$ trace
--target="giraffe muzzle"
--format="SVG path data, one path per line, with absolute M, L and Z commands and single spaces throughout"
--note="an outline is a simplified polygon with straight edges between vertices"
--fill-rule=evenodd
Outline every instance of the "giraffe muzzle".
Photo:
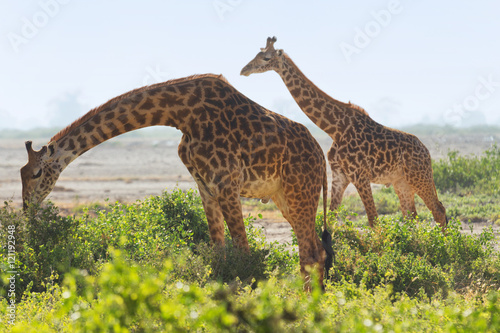
M 251 66 L 246 66 L 241 70 L 240 75 L 244 76 L 248 76 L 247 77 L 251 74 L 250 67 Z

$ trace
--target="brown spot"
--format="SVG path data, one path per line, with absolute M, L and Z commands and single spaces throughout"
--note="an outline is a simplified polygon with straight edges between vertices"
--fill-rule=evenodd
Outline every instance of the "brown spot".
M 184 109 L 179 110 L 177 114 L 177 118 L 180 120 L 185 120 L 188 116 L 190 114 L 190 110 L 188 108 L 184 108 Z
M 204 91 L 205 95 L 205 99 L 211 99 L 219 97 L 217 95 L 212 88 L 205 88 Z
M 133 115 L 135 120 L 141 125 L 144 125 L 146 122 L 146 115 L 144 114 L 140 114 L 140 113 L 136 111 L 132 111 L 132 115 Z
M 163 113 L 163 111 L 161 110 L 156 110 L 152 115 L 151 125 L 156 125 L 160 124 Z
M 93 126 L 87 122 L 87 124 L 86 122 L 84 126 L 83 126 L 86 133 L 90 133 L 94 130 L 94 126 Z
M 196 87 L 192 94 L 188 99 L 188 106 L 193 106 L 201 102 L 201 96 L 202 92 L 200 87 Z
M 92 119 L 95 125 L 98 125 L 101 121 L 101 116 L 98 114 L 96 114 Z
M 124 124 L 128 123 L 128 116 L 125 114 L 121 114 L 121 115 L 117 117 L 118 122 L 119 121 L 123 124 Z
M 325 101 L 321 99 L 315 99 L 314 102 L 314 108 L 318 108 L 317 109 L 321 108 L 325 105 Z
M 167 93 L 163 93 L 165 94 L 162 94 L 162 98 L 159 99 L 159 105 L 161 108 L 165 108 L 166 106 L 171 107 L 178 105 L 183 105 L 185 100 L 181 97 L 176 95 L 171 95 Z
M 150 110 L 155 107 L 155 105 L 152 100 L 151 98 L 146 98 L 146 99 L 143 104 L 139 107 L 139 109 L 146 110 Z
M 210 165 L 215 169 L 217 169 L 219 166 L 219 164 L 216 158 L 215 157 L 211 157 L 213 158 L 210 161 Z
M 91 135 L 90 138 L 92 141 L 92 143 L 94 146 L 100 144 L 100 141 L 93 135 Z
M 107 112 L 105 115 L 105 120 L 110 120 L 114 118 L 115 114 L 114 112 L 110 111 L 111 112 Z
M 104 142 L 105 141 L 108 139 L 108 135 L 105 134 L 100 126 L 96 128 L 97 133 L 100 135 Z
M 290 92 L 291 94 L 294 98 L 298 98 L 301 94 L 301 90 L 300 88 L 296 88 L 294 90 L 293 88 Z
M 68 150 L 74 150 L 75 148 L 76 147 L 74 142 L 73 139 L 69 139 L 68 146 Z
M 300 108 L 304 108 L 310 105 L 311 105 L 311 100 L 309 99 L 304 99 L 300 101 L 299 102 L 298 104 Z

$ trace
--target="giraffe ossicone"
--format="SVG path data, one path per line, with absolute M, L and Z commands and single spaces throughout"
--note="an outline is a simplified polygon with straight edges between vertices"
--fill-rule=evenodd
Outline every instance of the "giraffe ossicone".
M 332 252 L 330 243 L 326 253 L 321 241 L 315 231 L 315 218 L 320 195 L 323 190 L 326 229 L 326 207 L 327 187 L 326 162 L 320 146 L 305 126 L 266 109 L 241 94 L 221 76 L 207 74 L 173 80 L 133 90 L 117 97 L 92 110 L 52 137 L 48 144 L 37 151 L 33 150 L 31 141 L 25 142 L 29 161 L 21 169 L 23 206 L 43 201 L 53 188 L 60 174 L 74 159 L 103 142 L 121 134 L 144 127 L 160 125 L 175 127 L 183 133 L 178 149 L 178 154 L 197 184 L 207 218 L 212 243 L 224 245 L 224 220 L 226 222 L 234 244 L 244 250 L 250 251 L 243 221 L 240 197 L 251 197 L 267 200 L 272 199 L 295 231 L 298 240 L 301 272 L 307 276 L 306 266 L 317 267 L 321 278 Z

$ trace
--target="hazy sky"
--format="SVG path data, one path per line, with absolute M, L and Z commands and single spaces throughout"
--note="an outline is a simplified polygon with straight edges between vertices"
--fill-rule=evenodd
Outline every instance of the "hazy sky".
M 89 110 L 115 96 L 143 85 L 199 73 L 221 73 L 241 92 L 260 104 L 304 123 L 308 121 L 298 108 L 278 75 L 272 72 L 245 77 L 239 76 L 240 69 L 263 47 L 268 36 L 277 36 L 275 47 L 284 49 L 307 76 L 332 97 L 363 106 L 375 120 L 394 127 L 423 122 L 432 122 L 462 125 L 478 123 L 500 124 L 500 19 L 500 1 L 407 1 L 300 1 L 212 0 L 208 1 L 44 0 L 36 1 L 0 0 L 0 128 L 28 129 L 43 126 L 64 126 Z

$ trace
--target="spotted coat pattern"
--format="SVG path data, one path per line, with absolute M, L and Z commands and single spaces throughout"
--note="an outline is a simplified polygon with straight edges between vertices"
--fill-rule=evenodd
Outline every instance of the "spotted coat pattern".
M 206 74 L 166 82 L 137 89 L 117 97 L 88 113 L 54 136 L 47 145 L 38 151 L 32 149 L 31 142 L 27 142 L 28 162 L 21 170 L 24 204 L 41 201 L 51 192 L 62 170 L 76 158 L 102 142 L 129 131 L 153 125 L 173 126 L 183 133 L 178 149 L 179 156 L 197 183 L 207 217 L 211 240 L 218 245 L 224 244 L 224 219 L 227 224 L 234 244 L 247 251 L 249 247 L 243 221 L 240 197 L 260 198 L 264 201 L 273 200 L 294 229 L 298 240 L 301 270 L 305 274 L 307 265 L 316 266 L 322 276 L 325 253 L 315 229 L 315 219 L 320 193 L 326 198 L 326 162 L 320 146 L 304 126 L 260 106 L 237 91 L 221 76 Z
M 417 214 L 414 201 L 415 194 L 419 195 L 432 213 L 436 222 L 444 228 L 447 222 L 444 206 L 438 199 L 435 187 L 429 151 L 419 139 L 413 135 L 381 125 L 375 121 L 361 108 L 350 103 L 344 103 L 334 99 L 322 91 L 308 79 L 283 51 L 274 49 L 275 37 L 268 38 L 266 47 L 261 50 L 254 59 L 242 69 L 241 74 L 247 76 L 253 73 L 260 73 L 273 70 L 279 74 L 295 100 L 304 113 L 333 139 L 333 144 L 328 153 L 328 158 L 332 171 L 332 197 L 330 209 L 335 210 L 340 205 L 344 191 L 349 183 L 353 183 L 358 191 L 366 210 L 370 226 L 375 224 L 377 213 L 372 194 L 370 183 L 384 184 L 388 186 L 392 184 L 400 200 L 400 208 L 405 217 L 409 212 L 413 217 Z

